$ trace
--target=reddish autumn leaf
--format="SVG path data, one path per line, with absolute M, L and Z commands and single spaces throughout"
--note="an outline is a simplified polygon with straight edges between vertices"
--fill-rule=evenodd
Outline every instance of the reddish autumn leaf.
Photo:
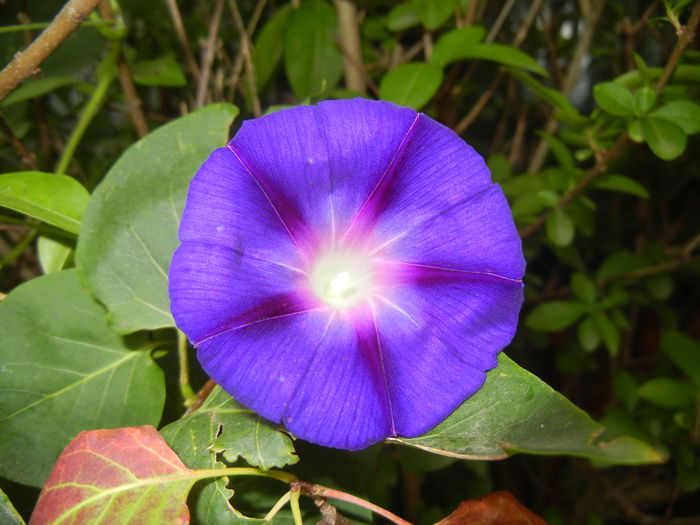
M 60 455 L 43 488 L 29 525 L 39 525 L 55 523 L 68 524 L 123 524 L 128 523 L 151 524 L 189 524 L 189 513 L 186 503 L 187 494 L 194 482 L 202 476 L 187 468 L 151 425 L 107 430 L 82 431 Z
M 476 499 L 463 501 L 454 512 L 435 525 L 547 525 L 543 519 L 524 506 L 508 491 L 498 491 Z

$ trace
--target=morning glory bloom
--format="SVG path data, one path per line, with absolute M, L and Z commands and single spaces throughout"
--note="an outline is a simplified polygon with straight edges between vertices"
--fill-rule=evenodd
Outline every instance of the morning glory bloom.
M 284 110 L 245 123 L 227 147 L 214 151 L 192 180 L 179 232 L 181 244 L 171 261 L 170 278 L 171 309 L 178 326 L 188 336 L 205 371 L 237 400 L 269 420 L 282 423 L 297 437 L 326 446 L 357 450 L 390 436 L 417 437 L 435 426 L 482 386 L 486 371 L 497 366 L 497 355 L 513 338 L 522 301 L 523 256 L 520 241 L 503 191 L 493 183 L 483 159 L 455 133 L 421 113 L 385 102 L 358 99 L 331 101 Z

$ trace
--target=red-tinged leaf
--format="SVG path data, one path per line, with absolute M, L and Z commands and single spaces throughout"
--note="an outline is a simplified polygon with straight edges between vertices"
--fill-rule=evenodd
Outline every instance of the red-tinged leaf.
M 508 491 L 498 491 L 476 499 L 463 501 L 454 512 L 435 525 L 547 525 L 543 519 L 524 506 Z
M 44 486 L 29 525 L 58 524 L 120 524 L 136 522 L 144 524 L 189 524 L 189 512 L 185 501 L 193 483 L 202 476 L 187 468 L 151 425 L 116 429 L 84 431 L 80 433 L 60 455 Z

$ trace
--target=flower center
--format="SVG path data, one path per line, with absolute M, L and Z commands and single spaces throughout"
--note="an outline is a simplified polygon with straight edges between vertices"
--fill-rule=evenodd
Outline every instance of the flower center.
M 372 266 L 369 259 L 361 255 L 345 251 L 331 251 L 321 255 L 314 266 L 311 275 L 311 286 L 317 297 L 332 307 L 343 309 L 355 306 L 370 295 L 374 278 Z

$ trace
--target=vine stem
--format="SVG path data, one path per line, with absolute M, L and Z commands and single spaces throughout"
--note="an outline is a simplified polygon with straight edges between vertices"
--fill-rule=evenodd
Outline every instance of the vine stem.
M 32 44 L 23 52 L 16 53 L 13 59 L 0 73 L 0 100 L 24 80 L 37 72 L 40 65 L 67 37 L 79 27 L 84 20 L 96 7 L 100 0 L 69 0 L 50 24 Z
M 186 407 L 192 407 L 197 401 L 197 397 L 192 388 L 189 381 L 189 367 L 188 344 L 187 338 L 183 332 L 179 330 L 177 331 L 178 343 L 178 354 L 179 376 L 179 383 L 180 391 Z

